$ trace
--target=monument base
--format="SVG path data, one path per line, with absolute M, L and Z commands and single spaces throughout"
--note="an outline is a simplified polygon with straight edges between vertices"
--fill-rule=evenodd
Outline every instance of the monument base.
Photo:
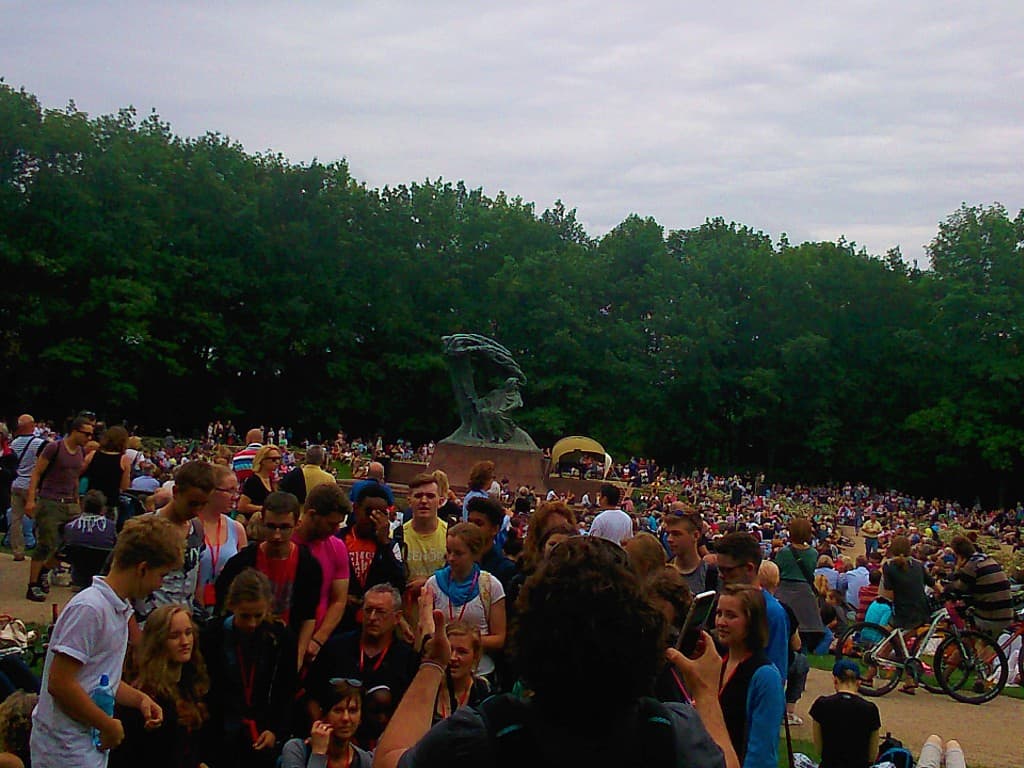
M 532 487 L 539 492 L 545 489 L 547 462 L 540 450 L 524 450 L 491 445 L 485 446 L 470 446 L 442 441 L 437 444 L 426 471 L 442 470 L 447 474 L 452 487 L 461 492 L 467 490 L 470 468 L 479 461 L 492 461 L 495 465 L 495 477 L 500 483 L 505 477 L 509 480 L 513 491 L 520 486 Z

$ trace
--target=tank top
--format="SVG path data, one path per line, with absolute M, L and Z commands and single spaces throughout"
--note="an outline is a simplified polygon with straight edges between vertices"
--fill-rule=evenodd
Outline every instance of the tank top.
M 199 569 L 199 584 L 201 589 L 208 584 L 212 584 L 223 569 L 228 560 L 238 552 L 238 542 L 237 527 L 229 516 L 222 516 L 222 525 L 227 525 L 227 536 L 225 542 L 218 547 L 217 542 L 207 539 L 205 542 L 206 546 L 201 555 Z
M 89 482 L 88 486 L 90 490 L 100 490 L 106 498 L 106 507 L 117 507 L 123 473 L 121 467 L 121 454 L 114 454 L 97 451 L 93 456 L 86 474 Z

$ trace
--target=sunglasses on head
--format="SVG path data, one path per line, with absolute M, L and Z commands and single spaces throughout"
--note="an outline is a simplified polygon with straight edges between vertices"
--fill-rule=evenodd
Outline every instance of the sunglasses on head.
M 329 684 L 333 686 L 344 683 L 354 688 L 363 688 L 363 683 L 360 679 L 350 678 L 335 677 L 328 680 Z

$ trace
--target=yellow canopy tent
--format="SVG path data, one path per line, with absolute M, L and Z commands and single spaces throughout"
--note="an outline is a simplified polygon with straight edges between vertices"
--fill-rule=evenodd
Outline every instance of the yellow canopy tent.
M 551 453 L 551 466 L 553 471 L 557 470 L 560 463 L 577 464 L 581 461 L 584 455 L 588 455 L 597 460 L 603 468 L 610 457 L 601 444 L 591 438 L 583 436 L 570 436 L 561 439 L 553 447 Z

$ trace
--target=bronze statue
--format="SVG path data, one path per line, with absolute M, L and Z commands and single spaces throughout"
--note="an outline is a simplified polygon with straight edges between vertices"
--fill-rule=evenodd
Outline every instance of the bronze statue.
M 524 404 L 519 389 L 528 382 L 520 367 L 506 348 L 489 338 L 475 334 L 456 334 L 442 337 L 444 353 L 448 360 L 456 402 L 462 425 L 445 441 L 465 445 L 493 445 L 526 450 L 538 450 L 530 436 L 516 425 L 508 413 Z M 505 375 L 504 384 L 482 395 L 477 395 L 474 364 L 475 360 L 481 360 L 498 368 Z

